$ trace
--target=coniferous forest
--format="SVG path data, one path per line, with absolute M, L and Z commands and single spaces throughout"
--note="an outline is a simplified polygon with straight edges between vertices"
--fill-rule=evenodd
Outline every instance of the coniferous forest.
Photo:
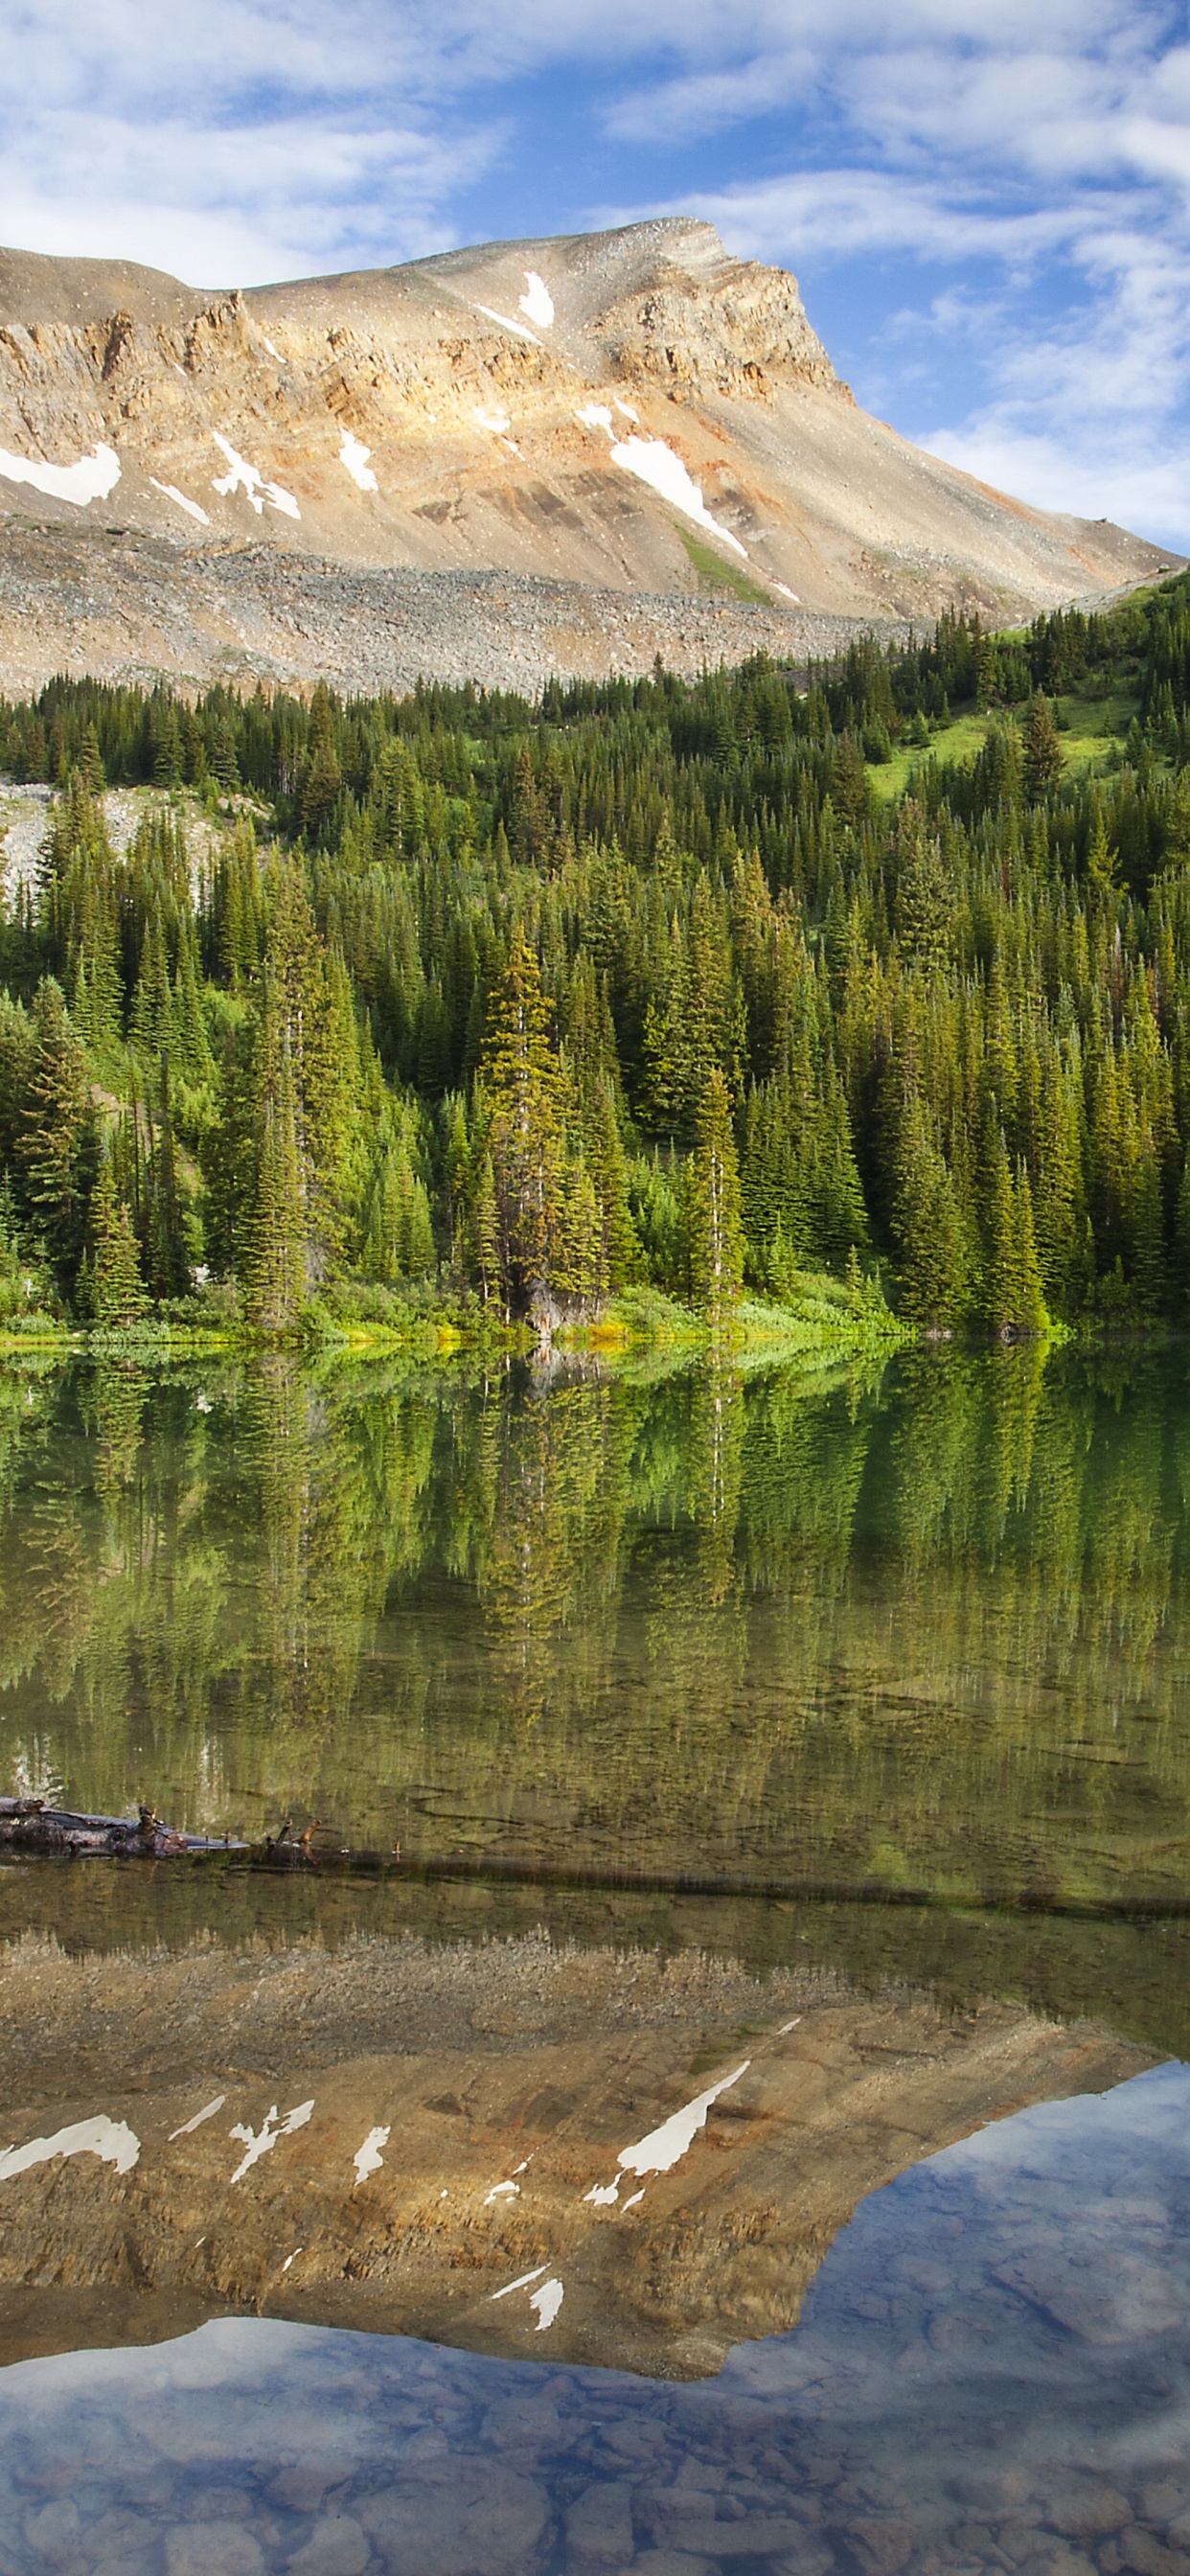
M 809 673 L 758 658 L 735 672 L 547 687 L 541 702 L 424 685 L 404 701 L 211 692 L 199 700 L 65 679 L 0 712 L 0 768 L 16 785 L 50 786 L 43 847 L 0 911 L 0 1325 L 46 1313 L 122 1328 L 157 1314 L 290 1333 L 312 1314 L 377 1320 L 436 1304 L 491 1317 L 595 1317 L 611 1298 L 652 1290 L 722 1320 L 743 1293 L 780 1302 L 826 1273 L 858 1312 L 885 1299 L 918 1329 L 1005 1334 L 1184 1313 L 1190 1263 L 1190 579 L 1096 616 L 1068 610 L 1005 637 L 948 614 L 929 640 L 888 651 L 870 639 Z M 132 836 L 117 849 L 102 798 L 131 788 Z

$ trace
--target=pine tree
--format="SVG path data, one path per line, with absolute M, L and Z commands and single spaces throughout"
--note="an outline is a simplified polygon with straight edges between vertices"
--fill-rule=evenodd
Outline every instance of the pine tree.
M 586 1317 L 596 1313 L 608 1286 L 601 1207 L 590 1172 L 581 1154 L 567 1169 L 559 1206 L 556 1247 L 551 1267 L 551 1286 Z
M 473 1264 L 485 1304 L 502 1297 L 503 1285 L 501 1250 L 500 1217 L 492 1155 L 485 1151 L 480 1161 L 475 1190 L 471 1229 L 471 1248 Z
M 1163 1312 L 1168 1302 L 1169 1282 L 1160 1173 L 1155 1151 L 1150 1138 L 1143 1153 L 1135 1196 L 1133 1273 L 1138 1302 L 1143 1313 L 1152 1316 Z
M 51 980 L 41 985 L 34 1006 L 34 1040 L 15 1144 L 15 1160 L 24 1206 L 31 1227 L 43 1240 L 49 1259 L 65 1284 L 72 1279 L 83 1251 L 87 1206 L 96 1168 L 97 1144 L 83 1052 L 67 1015 L 59 986 Z
M 1006 1335 L 1015 1330 L 1018 1276 L 1018 1228 L 1012 1174 L 1002 1130 L 995 1131 L 985 1211 L 987 1249 L 984 1284 L 984 1315 L 991 1332 Z
M 89 1281 L 89 1309 L 99 1325 L 123 1328 L 136 1323 L 146 1314 L 149 1303 L 141 1271 L 140 1255 L 128 1202 L 118 1198 L 110 1156 L 103 1162 L 91 1209 L 93 1248 Z
M 927 969 L 944 967 L 950 955 L 952 902 L 937 833 L 931 830 L 920 804 L 907 798 L 898 814 L 895 846 L 896 872 L 895 924 L 900 952 L 907 961 Z
M 190 1273 L 178 1186 L 168 1050 L 163 1050 L 160 1058 L 157 1119 L 148 1121 L 149 1162 L 145 1229 L 148 1277 L 155 1297 L 166 1298 L 182 1295 L 189 1284 Z
M 969 1303 L 969 1250 L 952 1175 L 932 1133 L 923 1102 L 915 1091 L 905 1103 L 897 1149 L 897 1185 L 893 1213 L 894 1233 L 898 1248 L 901 1310 L 907 1320 L 932 1331 L 952 1332 L 964 1319 Z
M 1022 1158 L 1017 1165 L 1014 1189 L 1014 1236 L 1013 1321 L 1016 1332 L 1032 1335 L 1045 1331 L 1049 1323 L 1035 1241 L 1032 1197 L 1027 1169 Z
M 311 704 L 307 759 L 303 775 L 300 802 L 300 819 L 303 830 L 317 837 L 333 810 L 341 790 L 341 770 L 335 747 L 333 721 L 329 695 L 324 683 L 320 682 L 315 689 Z
M 690 1161 L 687 1212 L 689 1274 L 693 1301 L 705 1312 L 714 1333 L 722 1332 L 741 1293 L 744 1243 L 741 1218 L 739 1174 L 730 1098 L 722 1072 L 716 1065 L 708 1076 L 697 1114 L 695 1148 Z
M 174 1033 L 177 1059 L 181 1074 L 196 1085 L 207 1085 L 214 1079 L 215 1068 L 201 991 L 194 927 L 191 917 L 184 916 L 179 939 L 178 963 L 172 992 L 170 1018 Z
M 536 1293 L 550 1285 L 565 1157 L 565 1093 L 561 1066 L 549 1035 L 550 1013 L 542 988 L 540 965 L 521 927 L 513 932 L 506 971 L 491 997 L 480 1081 L 487 1114 L 487 1153 L 491 1161 L 499 1218 L 501 1291 L 511 1313 L 524 1315 Z
M 620 1133 L 612 1081 L 608 1078 L 600 1082 L 588 1121 L 587 1161 L 596 1196 L 601 1247 L 601 1275 L 608 1289 L 614 1293 L 639 1276 L 640 1248 L 631 1213 L 627 1164 Z
M 132 1016 L 133 1039 L 142 1056 L 151 1060 L 157 1060 L 164 1050 L 172 1050 L 175 1038 L 172 988 L 170 981 L 167 943 L 159 905 L 155 907 L 146 928 L 142 945 L 141 962 Z
M 1110 846 L 1102 809 L 1096 799 L 1093 815 L 1093 825 L 1088 844 L 1086 863 L 1087 885 L 1095 896 L 1110 898 L 1117 893 L 1119 881 L 1119 852 Z
M 1031 798 L 1038 799 L 1059 779 L 1064 763 L 1060 742 L 1049 705 L 1042 691 L 1038 688 L 1033 697 L 1023 742 L 1023 772 L 1026 789 Z
M 287 1024 L 279 995 L 271 979 L 266 989 L 260 1043 L 255 1184 L 243 1258 L 244 1309 L 251 1324 L 268 1333 L 288 1333 L 299 1320 L 306 1292 L 306 1212 L 298 1134 L 296 1098 Z
M 98 797 L 104 790 L 106 783 L 105 772 L 95 722 L 89 722 L 84 731 L 80 753 L 80 770 L 89 792 L 94 797 Z

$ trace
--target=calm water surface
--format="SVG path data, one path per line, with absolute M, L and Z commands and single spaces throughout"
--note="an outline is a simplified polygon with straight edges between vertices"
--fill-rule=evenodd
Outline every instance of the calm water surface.
M 788 1374 L 504 1372 L 484 1383 L 387 1363 L 27 1367 L 0 1372 L 0 1777 L 75 1805 L 120 1810 L 143 1796 L 190 1829 L 246 1835 L 319 1816 L 323 1870 L 282 1886 L 240 1870 L 0 1870 L 0 1933 L 52 1922 L 73 1944 L 178 1936 L 208 1920 L 230 1933 L 412 1924 L 448 1937 L 549 1919 L 582 1936 L 697 1942 L 769 1963 L 811 1953 L 863 1978 L 900 1973 L 1095 2014 L 1155 2047 L 1190 2057 L 1185 1919 L 1190 1881 L 1190 1347 L 1174 1340 L 1105 1353 L 940 1353 L 813 1385 Z M 715 2383 L 683 2389 L 259 2323 L 224 2324 L 157 2352 L 23 2364 L 3 2375 L 8 2501 L 0 2515 L 0 2565 L 355 2576 L 375 2565 L 432 2576 L 639 2568 L 649 2576 L 1013 2567 L 1041 2576 L 1190 2571 L 1189 2078 L 1175 2068 L 1095 2099 L 1028 2113 L 920 2167 L 865 2204 L 828 2257 L 795 2336 L 742 2349 Z
M 383 1367 L 102 1369 L 0 1375 L 0 1772 L 80 1805 L 119 1809 L 143 1795 L 190 1828 L 250 1834 L 317 1813 L 327 1848 L 401 1846 L 402 1858 L 735 1889 L 919 1892 L 950 1899 L 1177 1903 L 1190 1886 L 1190 1349 L 1176 1343 L 1105 1356 L 1025 1353 L 899 1358 L 879 1376 L 814 1387 L 778 1371 L 745 1383 L 696 1371 L 654 1385 L 578 1375 L 542 1389 L 522 1370 L 483 1386 Z

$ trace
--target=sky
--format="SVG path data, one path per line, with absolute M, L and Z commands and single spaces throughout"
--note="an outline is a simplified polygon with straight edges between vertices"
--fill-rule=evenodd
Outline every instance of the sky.
M 659 212 L 697 212 L 716 223 L 730 251 L 794 269 L 812 321 L 858 400 L 906 435 L 992 482 L 1050 508 L 1114 520 L 1190 552 L 1190 26 L 1187 9 L 1139 0 L 713 0 L 342 0 L 88 0 L 0 0 L 0 242 L 49 253 L 132 258 L 211 287 L 385 264 L 469 242 L 579 231 Z

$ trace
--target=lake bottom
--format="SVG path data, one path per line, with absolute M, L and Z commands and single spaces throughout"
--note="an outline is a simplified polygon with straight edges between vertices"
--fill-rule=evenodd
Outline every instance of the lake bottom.
M 610 2370 L 553 2366 L 525 2302 L 525 2361 L 502 2361 L 414 2341 L 252 2319 L 220 2320 L 166 2346 L 38 2359 L 0 2373 L 0 2576 L 273 2576 L 627 2576 L 965 2576 L 1000 2568 L 1036 2576 L 1185 2576 L 1190 2569 L 1190 2068 L 1172 2063 L 1112 2089 L 1019 2112 L 909 2170 L 863 2202 L 824 2260 L 795 2333 L 736 2347 L 715 2379 L 678 2385 Z

